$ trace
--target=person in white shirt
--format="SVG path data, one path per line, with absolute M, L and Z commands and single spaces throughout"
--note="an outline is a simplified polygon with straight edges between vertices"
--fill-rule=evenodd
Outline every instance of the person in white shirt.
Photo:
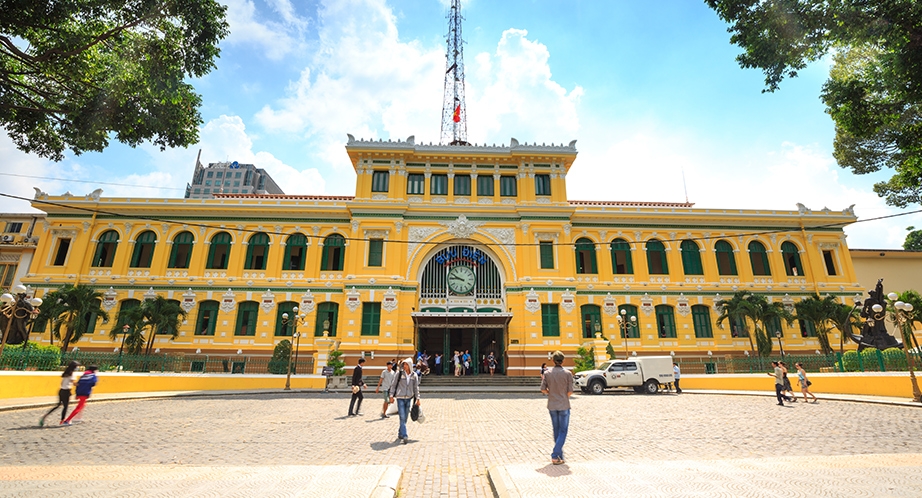
M 378 384 L 375 391 L 377 395 L 383 387 L 384 397 L 384 401 L 381 416 L 381 418 L 388 418 L 386 413 L 389 404 L 390 396 L 389 392 L 395 376 L 394 366 L 392 362 L 388 361 L 385 368 L 381 373 Z

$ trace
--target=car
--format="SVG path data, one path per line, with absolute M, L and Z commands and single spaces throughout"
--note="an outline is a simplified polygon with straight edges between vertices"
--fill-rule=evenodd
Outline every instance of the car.
M 583 393 L 599 395 L 603 393 L 605 389 L 621 387 L 631 387 L 634 391 L 640 393 L 655 394 L 660 391 L 660 386 L 674 382 L 674 374 L 672 358 L 668 356 L 651 356 L 647 357 L 638 357 L 626 360 L 610 360 L 601 364 L 598 369 L 579 372 L 574 375 L 574 383 Z

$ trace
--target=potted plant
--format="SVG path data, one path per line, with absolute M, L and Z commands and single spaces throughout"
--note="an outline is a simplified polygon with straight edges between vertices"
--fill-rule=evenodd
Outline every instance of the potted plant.
M 332 367 L 333 369 L 333 375 L 330 379 L 329 388 L 334 389 L 344 389 L 348 387 L 349 381 L 349 376 L 345 375 L 346 372 L 345 367 L 346 366 L 345 362 L 342 358 L 343 352 L 339 350 L 332 350 L 328 356 L 327 366 Z

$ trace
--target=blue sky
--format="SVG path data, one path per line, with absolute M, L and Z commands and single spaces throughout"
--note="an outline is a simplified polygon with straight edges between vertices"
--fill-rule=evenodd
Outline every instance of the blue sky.
M 762 72 L 740 69 L 724 23 L 703 2 L 676 0 L 660 2 L 632 1 L 469 0 L 462 3 L 469 141 L 507 144 L 512 136 L 523 142 L 566 143 L 576 138 L 579 156 L 568 178 L 568 196 L 575 200 L 682 201 L 687 198 L 701 208 L 749 208 L 794 210 L 798 201 L 811 208 L 840 210 L 854 203 L 860 219 L 897 213 L 874 194 L 871 185 L 889 175 L 857 177 L 837 166 L 831 155 L 834 127 L 818 97 L 828 72 L 828 61 L 813 64 L 774 93 L 765 93 Z M 105 196 L 182 197 L 200 148 L 203 163 L 227 160 L 254 163 L 267 169 L 288 194 L 354 194 L 354 175 L 344 149 L 347 132 L 359 138 L 439 140 L 448 0 L 228 0 L 229 37 L 223 41 L 216 70 L 193 83 L 203 96 L 201 142 L 193 148 L 163 151 L 148 145 L 133 149 L 114 142 L 105 152 L 72 156 L 57 164 L 16 151 L 7 136 L 0 136 L 1 171 L 81 181 L 118 183 L 124 186 L 3 176 L 4 192 L 31 198 L 34 185 L 52 194 L 86 194 L 101 185 Z M 849 246 L 859 248 L 899 248 L 908 225 L 922 226 L 922 216 L 909 216 L 857 224 L 847 229 Z M 0 212 L 29 211 L 27 203 L 1 199 Z

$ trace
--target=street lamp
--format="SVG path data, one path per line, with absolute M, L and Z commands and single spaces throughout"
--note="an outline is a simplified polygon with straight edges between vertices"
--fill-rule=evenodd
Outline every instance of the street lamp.
M 922 395 L 914 373 L 914 362 L 912 356 L 909 352 L 910 345 L 906 339 L 905 327 L 907 323 L 911 323 L 911 313 L 914 307 L 911 303 L 900 301 L 896 293 L 889 293 L 888 297 L 893 303 L 895 310 L 892 314 L 903 339 L 903 349 L 906 356 L 913 392 L 913 401 L 918 402 L 922 402 Z M 875 313 L 880 305 L 877 304 L 873 306 Z
M 295 341 L 295 354 L 293 355 L 289 352 L 289 357 L 286 381 L 284 390 L 290 390 L 290 381 L 292 370 L 292 361 L 293 357 L 296 359 L 298 354 L 299 340 L 300 335 L 297 331 L 298 324 L 305 324 L 305 314 L 298 315 L 299 310 L 298 306 L 294 306 L 292 310 L 294 315 L 293 319 L 289 320 L 289 313 L 282 313 L 282 322 L 286 327 L 290 321 L 291 321 L 292 333 L 292 337 Z
M 781 331 L 777 331 L 776 330 L 775 335 L 778 340 L 780 352 L 782 360 L 784 359 L 785 354 L 783 349 L 782 338 L 783 335 Z
M 22 320 L 38 314 L 38 307 L 44 302 L 39 298 L 33 298 L 26 301 L 27 288 L 20 283 L 12 288 L 13 293 L 3 293 L 0 297 L 2 304 L 0 311 L 7 319 L 7 323 L 0 340 L 0 355 L 2 355 L 3 350 L 9 335 L 10 329 L 14 320 Z M 32 310 L 28 309 L 25 304 L 32 305 Z
M 119 354 L 117 363 L 117 367 L 116 371 L 121 371 L 121 361 L 123 353 L 124 346 L 125 340 L 130 330 L 130 326 L 126 323 L 122 328 L 122 333 L 121 331 L 122 339 L 121 344 L 119 348 Z
M 593 328 L 594 334 L 596 338 L 600 338 L 601 336 L 601 325 L 600 320 L 596 319 L 593 324 Z
M 626 310 L 621 308 L 620 313 L 617 317 L 622 334 L 622 336 L 624 343 L 626 358 L 629 356 L 628 349 L 628 344 L 627 340 L 629 336 L 629 330 L 637 328 L 637 321 L 636 316 L 632 316 L 628 319 Z

